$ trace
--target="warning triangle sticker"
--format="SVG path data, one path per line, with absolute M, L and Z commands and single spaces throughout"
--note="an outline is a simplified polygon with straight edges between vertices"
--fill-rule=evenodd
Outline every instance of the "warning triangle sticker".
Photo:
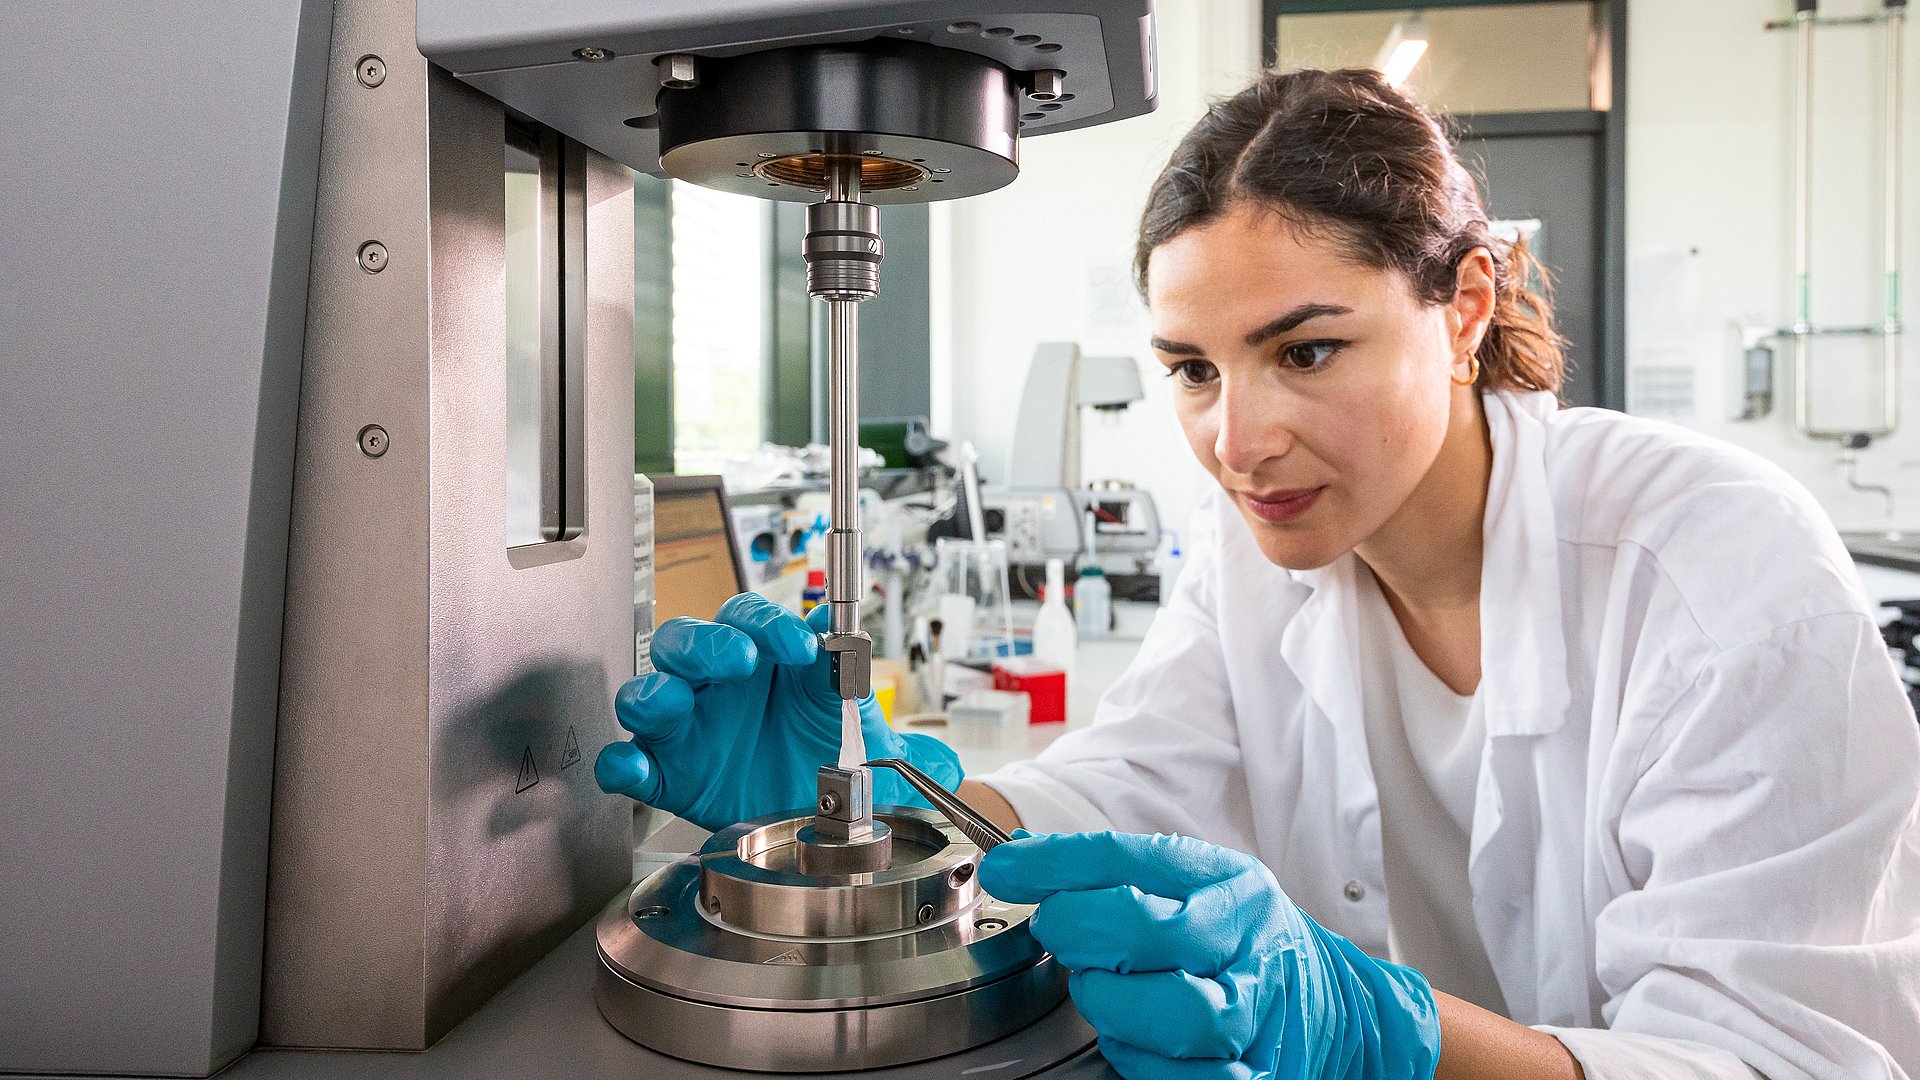
M 575 728 L 569 724 L 560 768 L 564 770 L 579 762 L 582 757 Z
M 805 961 L 797 949 L 793 949 L 762 962 L 763 965 L 798 966 L 804 965 Z
M 523 792 L 536 785 L 540 778 L 530 744 L 525 750 L 520 765 L 515 791 L 518 793 Z

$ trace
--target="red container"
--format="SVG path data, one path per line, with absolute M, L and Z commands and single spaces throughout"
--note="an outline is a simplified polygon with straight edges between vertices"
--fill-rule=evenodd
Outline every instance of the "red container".
M 993 666 L 994 689 L 1027 693 L 1031 702 L 1030 723 L 1064 722 L 1067 718 L 1066 673 L 1057 667 L 1031 657 L 1016 657 L 996 661 Z

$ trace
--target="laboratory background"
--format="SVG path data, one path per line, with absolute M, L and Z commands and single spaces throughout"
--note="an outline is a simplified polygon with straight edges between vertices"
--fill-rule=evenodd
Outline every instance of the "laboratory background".
M 1562 400 L 1674 423 L 1760 454 L 1807 488 L 1840 532 L 1912 693 L 1920 675 L 1920 364 L 1903 326 L 1920 265 L 1920 79 L 1905 68 L 1906 5 L 1865 0 L 1573 0 L 1412 4 L 1367 0 L 1073 0 L 643 4 L 477 0 L 84 1 L 0 6 L 0 15 L 0 641 L 0 1074 L 291 1077 L 867 1075 L 1111 1077 L 1021 907 L 985 894 L 973 869 L 996 836 L 907 777 L 936 807 L 877 823 L 867 779 L 820 783 L 818 807 L 713 833 L 595 786 L 595 754 L 619 737 L 613 695 L 650 663 L 655 628 L 750 591 L 814 620 L 847 709 L 871 692 L 892 729 L 943 740 L 974 775 L 1029 758 L 1091 721 L 1186 568 L 1183 541 L 1212 483 L 1183 438 L 1132 265 L 1146 191 L 1206 106 L 1271 67 L 1374 68 L 1447 117 L 1500 238 L 1521 238 L 1548 269 L 1570 364 Z

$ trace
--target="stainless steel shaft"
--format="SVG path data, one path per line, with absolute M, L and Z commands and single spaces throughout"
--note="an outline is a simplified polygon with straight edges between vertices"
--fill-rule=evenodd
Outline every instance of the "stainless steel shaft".
M 876 208 L 860 203 L 860 161 L 850 158 L 832 161 L 826 174 L 827 201 L 809 206 L 803 252 L 808 264 L 810 293 L 826 302 L 827 324 L 830 472 L 830 527 L 826 539 L 826 580 L 830 622 L 822 646 L 832 655 L 835 690 L 843 699 L 863 699 L 871 689 L 871 639 L 860 630 L 860 605 L 865 593 L 863 546 L 859 520 L 859 396 L 858 303 L 877 293 L 879 264 L 883 256 Z

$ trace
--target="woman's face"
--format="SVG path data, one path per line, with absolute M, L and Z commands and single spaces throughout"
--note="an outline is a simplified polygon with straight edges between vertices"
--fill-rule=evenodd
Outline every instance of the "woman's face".
M 1474 410 L 1473 392 L 1450 381 L 1467 373 L 1467 354 L 1486 326 L 1472 306 L 1423 304 L 1400 273 L 1366 268 L 1341 255 L 1331 241 L 1303 234 L 1270 213 L 1238 207 L 1203 226 L 1190 229 L 1152 250 L 1148 271 L 1153 347 L 1173 382 L 1175 406 L 1191 448 L 1235 502 L 1267 558 L 1288 569 L 1320 568 L 1367 540 L 1388 523 L 1421 484 L 1446 441 L 1455 409 Z

